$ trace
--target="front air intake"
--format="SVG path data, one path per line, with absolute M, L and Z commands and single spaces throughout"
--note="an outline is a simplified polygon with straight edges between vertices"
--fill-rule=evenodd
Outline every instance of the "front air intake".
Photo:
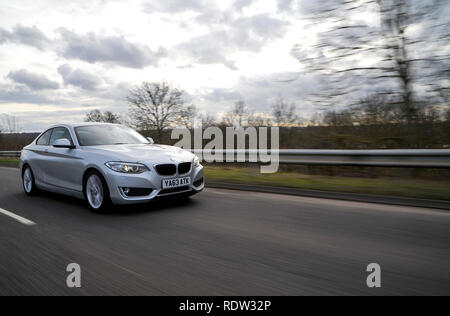
M 128 197 L 133 197 L 146 196 L 150 195 L 153 191 L 153 189 L 147 188 L 133 188 L 123 187 L 122 190 L 123 194 Z
M 184 187 L 173 188 L 165 189 L 161 190 L 159 194 L 158 195 L 172 194 L 175 193 L 186 191 L 190 189 L 189 186 L 182 186 Z

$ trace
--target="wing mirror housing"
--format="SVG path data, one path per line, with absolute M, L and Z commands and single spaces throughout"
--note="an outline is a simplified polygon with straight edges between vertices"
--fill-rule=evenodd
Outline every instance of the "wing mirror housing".
M 60 138 L 62 139 L 58 139 L 54 142 L 53 147 L 58 148 L 63 148 L 74 149 L 75 147 L 69 140 L 65 138 Z
M 149 137 L 145 138 L 149 141 L 149 144 L 154 144 L 155 143 L 153 139 L 154 138 Z

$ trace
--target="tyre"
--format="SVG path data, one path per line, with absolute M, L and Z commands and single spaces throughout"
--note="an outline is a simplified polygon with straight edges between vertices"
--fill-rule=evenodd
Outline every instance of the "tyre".
M 37 191 L 35 184 L 34 174 L 33 173 L 30 166 L 26 165 L 23 170 L 22 177 L 23 188 L 26 194 L 29 195 L 34 195 Z
M 102 175 L 98 171 L 90 170 L 86 175 L 84 179 L 83 191 L 85 199 L 87 203 L 90 210 L 96 213 L 104 213 L 111 204 L 110 199 L 108 187 L 106 182 Z

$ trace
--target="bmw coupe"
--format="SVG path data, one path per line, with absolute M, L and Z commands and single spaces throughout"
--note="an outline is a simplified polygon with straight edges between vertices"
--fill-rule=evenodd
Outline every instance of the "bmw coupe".
M 97 123 L 83 123 L 79 124 L 61 124 L 50 127 L 42 133 L 29 145 L 23 148 L 20 159 L 20 167 L 24 191 L 28 196 L 40 189 L 85 199 L 90 209 L 97 212 L 104 211 L 110 203 L 120 204 L 143 203 L 164 196 L 191 195 L 201 192 L 204 187 L 203 169 L 197 157 L 188 151 L 176 147 L 155 144 L 151 138 L 147 138 L 130 128 L 119 124 Z

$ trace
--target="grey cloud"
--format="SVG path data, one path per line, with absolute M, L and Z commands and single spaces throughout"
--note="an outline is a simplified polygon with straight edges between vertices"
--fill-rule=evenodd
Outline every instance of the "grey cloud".
M 239 70 L 239 69 L 234 61 L 225 60 L 223 64 L 231 70 L 235 71 Z
M 314 106 L 305 100 L 308 95 L 317 91 L 318 87 L 318 77 L 302 73 L 290 72 L 283 72 L 281 73 L 276 73 L 264 76 L 252 77 L 243 77 L 235 86 L 228 88 L 220 88 L 214 89 L 204 96 L 207 104 L 222 104 L 221 108 L 216 108 L 215 111 L 225 111 L 235 102 L 239 100 L 244 100 L 250 107 L 256 111 L 270 111 L 271 106 L 278 96 L 282 96 L 288 100 L 296 103 L 299 110 L 307 116 L 311 114 L 314 110 Z
M 167 0 L 163 1 L 148 1 L 144 3 L 144 10 L 149 13 L 155 12 L 174 13 L 178 13 L 188 11 L 194 11 L 203 13 L 208 12 L 210 13 L 218 10 L 215 3 L 210 0 Z M 239 10 L 239 11 L 255 2 L 255 0 L 235 0 L 233 4 L 232 3 L 232 8 Z
M 50 111 L 24 111 L 16 112 L 12 111 L 10 115 L 14 115 L 17 119 L 19 123 L 22 128 L 21 131 L 24 132 L 40 132 L 46 130 L 49 126 L 58 123 L 84 121 L 83 120 L 85 116 L 86 110 L 76 110 L 66 109 L 68 110 Z
M 149 65 L 155 65 L 161 57 L 164 57 L 166 53 L 164 49 L 160 49 L 155 52 L 146 46 L 136 43 L 130 42 L 122 36 L 102 36 L 91 33 L 84 35 L 77 34 L 64 28 L 60 28 L 59 32 L 61 36 L 62 48 L 59 53 L 66 58 L 80 59 L 89 63 L 103 62 L 107 62 L 133 68 L 143 68 Z
M 337 6 L 341 5 L 346 1 L 338 0 L 323 0 L 319 1 L 301 0 L 297 0 L 298 7 L 298 11 L 303 14 L 314 14 L 316 13 L 324 10 L 324 8 L 328 9 L 333 8 Z M 278 1 L 282 1 L 284 0 L 280 0 Z
M 32 46 L 43 51 L 51 45 L 51 39 L 47 38 L 45 34 L 35 26 L 31 27 L 27 27 L 19 25 L 17 25 L 10 31 L 0 27 L 0 44 L 5 42 L 20 43 L 26 45 Z
M 8 41 L 9 39 L 10 41 L 10 32 L 4 29 L 5 28 L 0 28 L 0 44 L 2 44 Z
M 231 69 L 232 70 L 238 70 L 233 60 L 229 60 L 227 56 L 229 54 L 240 50 L 253 51 L 257 51 L 260 46 L 260 42 L 249 37 L 247 33 L 229 32 L 222 30 L 193 38 L 187 42 L 181 44 L 176 47 L 177 53 L 185 54 L 192 59 L 194 63 L 207 64 L 222 64 Z
M 74 69 L 68 64 L 64 64 L 58 67 L 58 71 L 63 79 L 65 84 L 76 86 L 86 90 L 93 90 L 97 89 L 99 85 L 103 83 L 103 80 L 97 76 L 89 72 L 82 70 L 78 69 Z
M 269 39 L 271 39 L 283 36 L 287 29 L 288 23 L 279 19 L 270 17 L 268 14 L 260 14 L 249 17 L 244 17 L 236 20 L 234 24 L 236 29 L 241 31 L 252 32 L 260 37 L 260 41 L 264 42 Z
M 160 58 L 165 57 L 167 53 L 165 49 L 161 48 L 155 52 L 145 45 L 130 42 L 124 36 L 104 36 L 98 35 L 92 32 L 87 34 L 78 34 L 65 28 L 58 28 L 59 38 L 52 40 L 46 37 L 44 33 L 35 26 L 31 27 L 26 27 L 17 25 L 10 31 L 0 27 L 0 44 L 8 42 L 19 43 L 37 48 L 41 50 L 52 49 L 60 56 L 70 59 L 77 59 L 85 61 L 89 63 L 104 62 L 134 68 L 143 68 L 150 65 L 156 65 Z
M 195 37 L 188 41 L 179 45 L 176 50 L 185 52 L 196 62 L 205 64 L 222 63 L 227 62 L 226 56 L 224 49 L 230 49 L 232 48 L 226 44 L 230 42 L 229 34 L 224 31 L 218 31 L 201 36 Z
M 210 2 L 203 0 L 166 0 L 162 1 L 152 1 L 144 3 L 144 10 L 149 13 L 155 12 L 156 11 L 160 12 L 173 13 L 177 13 L 185 11 L 200 11 L 209 5 L 211 5 Z
M 234 7 L 239 10 L 241 10 L 246 7 L 249 6 L 254 3 L 254 0 L 236 0 L 234 3 Z
M 234 19 L 234 12 L 230 10 L 227 10 L 223 11 L 212 8 L 208 8 L 208 9 L 203 11 L 195 18 L 195 22 L 211 27 L 215 25 L 228 25 L 232 23 Z
M 289 22 L 274 17 L 267 13 L 263 13 L 250 16 L 242 16 L 242 9 L 254 3 L 254 0 L 236 0 L 225 10 L 221 9 L 210 1 L 200 0 L 168 0 L 170 1 L 150 2 L 146 2 L 146 11 L 150 13 L 156 11 L 168 13 L 177 13 L 189 10 L 199 13 L 190 21 L 192 22 L 204 25 L 209 31 L 208 33 L 194 37 L 174 47 L 171 53 L 175 55 L 183 55 L 191 59 L 192 62 L 204 64 L 222 64 L 233 70 L 237 70 L 235 61 L 228 59 L 230 54 L 241 51 L 248 51 L 257 52 L 271 40 L 283 37 L 288 28 Z M 283 8 L 287 10 L 291 3 L 283 3 L 278 4 Z
M 227 24 L 228 28 L 221 28 L 201 36 L 195 37 L 177 46 L 175 51 L 184 53 L 194 59 L 195 62 L 206 64 L 221 63 L 233 70 L 237 70 L 233 62 L 226 57 L 230 54 L 239 51 L 252 51 L 257 52 L 269 41 L 283 36 L 287 29 L 287 23 L 278 19 L 270 17 L 268 14 L 260 14 L 249 17 L 242 17 L 231 21 Z
M 292 8 L 294 0 L 277 0 L 277 7 L 278 11 L 282 12 L 287 11 L 288 11 Z
M 24 69 L 21 70 L 13 71 L 9 73 L 7 77 L 14 81 L 25 85 L 29 87 L 30 89 L 35 90 L 54 89 L 58 89 L 59 87 L 58 83 L 49 79 L 43 75 L 38 74 L 30 72 Z
M 13 87 L 5 85 L 0 85 L 0 104 L 4 103 L 8 104 L 9 103 L 18 103 L 41 104 L 47 104 L 57 102 L 55 99 L 50 100 L 50 98 L 39 92 L 42 91 L 33 91 L 26 87 L 22 85 L 17 85 Z M 10 111 L 15 110 L 12 108 L 7 110 Z M 62 104 L 60 101 L 58 104 Z
M 243 96 L 240 92 L 235 91 L 234 89 L 224 88 L 214 88 L 209 94 L 205 96 L 208 101 L 213 101 L 214 103 L 218 102 L 222 102 L 224 101 L 231 104 L 236 101 L 240 100 L 244 97 Z

